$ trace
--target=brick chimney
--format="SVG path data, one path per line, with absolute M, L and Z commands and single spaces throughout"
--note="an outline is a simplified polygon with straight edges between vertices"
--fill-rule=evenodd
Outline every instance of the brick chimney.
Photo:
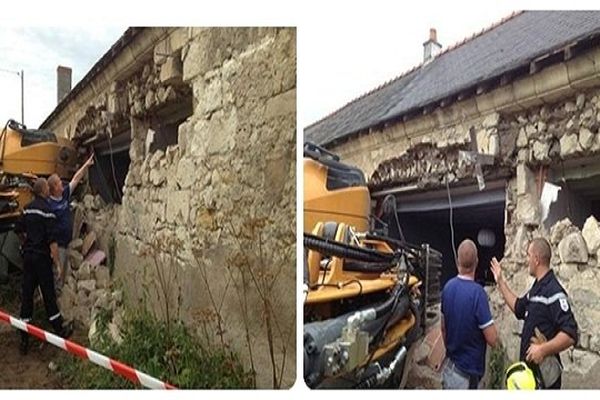
M 423 63 L 427 63 L 431 61 L 436 55 L 440 53 L 442 48 L 441 44 L 437 40 L 437 33 L 435 27 L 430 29 L 429 39 L 423 43 L 424 51 Z
M 69 93 L 71 89 L 72 69 L 68 67 L 58 66 L 57 69 L 57 104 Z

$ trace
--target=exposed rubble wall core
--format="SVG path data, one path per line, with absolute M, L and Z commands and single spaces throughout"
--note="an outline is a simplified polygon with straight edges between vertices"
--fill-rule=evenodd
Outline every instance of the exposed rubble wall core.
M 110 280 L 121 287 L 125 304 L 146 306 L 163 318 L 182 318 L 208 342 L 232 346 L 256 374 L 258 387 L 291 386 L 295 381 L 295 295 L 295 182 L 296 38 L 294 28 L 149 28 L 138 34 L 128 51 L 138 54 L 134 65 L 120 61 L 126 54 L 119 55 L 92 87 L 100 92 L 90 101 L 67 107 L 48 124 L 54 131 L 68 134 L 83 145 L 90 144 L 105 157 L 125 149 L 129 162 L 120 197 L 113 206 L 96 196 L 86 209 L 86 221 L 92 225 L 108 257 L 114 251 L 114 272 Z M 120 181 L 113 173 L 104 167 L 106 181 Z
M 556 95 L 551 102 L 532 101 L 523 107 L 510 107 L 504 111 L 468 115 L 468 101 L 461 106 L 467 109 L 460 112 L 460 104 L 405 123 L 421 133 L 418 137 L 405 134 L 407 127 L 391 125 L 330 149 L 369 173 L 369 186 L 374 193 L 396 193 L 399 205 L 413 193 L 445 190 L 446 180 L 453 188 L 475 184 L 473 163 L 460 161 L 459 151 L 470 149 L 469 128 L 475 129 L 479 153 L 495 156 L 493 165 L 483 166 L 483 174 L 487 183 L 505 181 L 504 233 L 506 240 L 503 255 L 503 265 L 511 287 L 521 296 L 533 282 L 528 275 L 526 263 L 526 246 L 531 237 L 542 236 L 548 238 L 553 246 L 552 267 L 570 296 L 570 301 L 580 328 L 580 340 L 576 347 L 563 353 L 562 358 L 565 368 L 562 387 L 579 388 L 594 388 L 600 378 L 600 347 L 594 327 L 600 323 L 600 314 L 597 309 L 600 283 L 600 229 L 598 224 L 600 191 L 596 189 L 600 173 L 600 89 L 592 87 L 561 93 L 563 97 Z M 504 304 L 496 288 L 487 288 L 491 297 L 494 317 L 510 361 L 518 359 L 520 324 Z M 547 203 L 545 211 L 540 198 L 546 181 L 560 187 L 556 201 Z M 452 253 L 443 256 L 453 259 Z

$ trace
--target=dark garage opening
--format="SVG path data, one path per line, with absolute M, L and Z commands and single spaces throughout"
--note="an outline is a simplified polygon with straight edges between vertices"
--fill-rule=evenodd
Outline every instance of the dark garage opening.
M 478 245 L 479 263 L 476 274 L 476 281 L 483 285 L 494 282 L 489 266 L 492 258 L 502 259 L 505 244 L 504 227 L 505 203 L 505 192 L 503 187 L 478 193 L 476 188 L 468 190 L 455 191 L 451 193 L 452 201 L 453 224 L 455 245 L 458 246 L 463 239 L 470 238 Z M 441 279 L 442 287 L 448 280 L 457 275 L 452 246 L 450 222 L 450 210 L 446 190 L 437 192 L 412 195 L 397 195 L 398 218 L 406 240 L 415 244 L 428 243 L 443 254 L 443 263 Z M 390 235 L 397 237 L 397 229 L 394 222 L 389 227 Z
M 120 204 L 123 194 L 123 188 L 129 168 L 130 160 L 129 154 L 130 136 L 129 130 L 115 137 L 109 141 L 107 140 L 94 145 L 95 156 L 95 163 L 89 172 L 90 184 L 107 204 L 116 203 Z

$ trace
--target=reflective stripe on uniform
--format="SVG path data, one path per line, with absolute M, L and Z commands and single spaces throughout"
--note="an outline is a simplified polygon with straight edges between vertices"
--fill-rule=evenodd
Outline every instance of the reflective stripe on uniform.
M 559 292 L 550 297 L 538 296 L 534 296 L 529 298 L 530 303 L 531 302 L 542 303 L 542 304 L 549 305 L 561 299 L 567 299 L 567 297 L 563 292 Z
M 58 313 L 57 313 L 49 317 L 49 320 L 52 321 L 60 317 L 61 316 L 60 312 Z
M 37 209 L 26 209 L 22 211 L 24 212 L 23 213 L 27 215 L 28 214 L 34 214 L 39 215 L 46 218 L 51 218 L 55 219 L 56 217 L 55 215 L 51 213 L 47 213 Z

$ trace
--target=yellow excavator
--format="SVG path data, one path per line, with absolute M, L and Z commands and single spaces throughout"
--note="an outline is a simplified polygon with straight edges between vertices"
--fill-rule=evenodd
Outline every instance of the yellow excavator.
M 5 125 L 0 135 L 0 233 L 14 228 L 14 222 L 19 216 L 23 207 L 33 199 L 32 186 L 33 180 L 37 177 L 46 177 L 56 172 L 62 179 L 69 179 L 74 174 L 77 161 L 77 151 L 71 142 L 64 138 L 58 137 L 51 131 L 28 129 L 23 125 L 13 120 L 9 120 Z
M 383 200 L 375 215 L 371 215 L 371 199 L 363 172 L 340 161 L 339 157 L 312 143 L 306 143 L 304 147 L 304 339 L 304 380 L 310 388 L 397 388 L 406 385 L 407 361 L 415 342 L 423 336 L 426 322 L 425 313 L 426 305 L 439 302 L 439 279 L 442 261 L 442 254 L 425 244 L 416 245 L 406 242 L 398 224 L 399 237 L 388 237 L 388 225 L 383 219 L 398 223 L 394 196 L 390 196 Z
M 74 146 L 69 140 L 58 137 L 50 131 L 29 129 L 13 120 L 9 120 L 4 126 L 0 134 L 0 282 L 7 282 L 10 265 L 20 269 L 22 261 L 19 249 L 20 241 L 13 231 L 16 221 L 20 218 L 22 209 L 33 199 L 32 186 L 34 180 L 38 177 L 46 177 L 56 172 L 63 179 L 70 179 L 76 170 L 77 158 L 78 154 Z

